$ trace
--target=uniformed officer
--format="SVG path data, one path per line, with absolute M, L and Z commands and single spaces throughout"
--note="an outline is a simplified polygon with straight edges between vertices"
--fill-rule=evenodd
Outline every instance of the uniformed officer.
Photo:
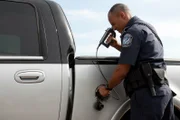
M 106 87 L 104 86 L 99 87 L 99 91 L 102 96 L 107 96 L 113 88 L 119 84 L 124 80 L 124 86 L 127 94 L 131 99 L 131 120 L 174 120 L 174 113 L 173 104 L 172 97 L 173 99 L 173 94 L 171 90 L 168 85 L 168 82 L 166 78 L 164 78 L 164 74 L 155 73 L 157 78 L 150 79 L 155 75 L 154 69 L 156 68 L 164 71 L 167 68 L 163 60 L 164 55 L 163 46 L 161 41 L 152 25 L 149 24 L 140 19 L 136 16 L 132 16 L 128 7 L 124 4 L 118 3 L 111 7 L 108 13 L 108 19 L 113 29 L 118 31 L 121 35 L 121 46 L 116 40 L 116 39 L 111 36 L 107 39 L 109 43 L 111 40 L 111 46 L 112 46 L 121 52 L 120 57 L 118 63 L 119 63 L 113 74 Z M 139 68 L 141 62 L 147 60 L 151 64 L 146 64 L 146 66 L 141 67 L 142 71 L 138 71 L 134 68 Z M 142 77 L 141 75 L 146 73 L 148 71 L 147 78 Z M 148 74 L 153 71 L 153 75 Z M 158 79 L 162 77 L 164 79 Z

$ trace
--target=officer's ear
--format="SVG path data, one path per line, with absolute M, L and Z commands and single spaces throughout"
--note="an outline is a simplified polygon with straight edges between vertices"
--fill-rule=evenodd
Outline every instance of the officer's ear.
M 120 13 L 120 17 L 125 20 L 126 19 L 126 15 L 125 12 L 121 11 Z

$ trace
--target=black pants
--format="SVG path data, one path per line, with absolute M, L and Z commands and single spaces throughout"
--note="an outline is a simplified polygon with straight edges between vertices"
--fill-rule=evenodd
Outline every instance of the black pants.
M 173 98 L 172 92 L 168 86 L 166 85 L 162 85 L 164 86 L 158 87 L 156 86 L 155 88 L 157 95 L 158 96 L 152 97 L 149 89 L 147 88 L 142 88 L 138 90 L 135 91 L 131 97 L 131 120 L 175 120 L 174 111 Z

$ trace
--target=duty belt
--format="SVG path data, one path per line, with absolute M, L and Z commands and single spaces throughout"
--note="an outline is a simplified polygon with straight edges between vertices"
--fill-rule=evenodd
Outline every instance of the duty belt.
M 155 84 L 156 85 L 160 86 L 164 84 L 170 85 L 168 84 L 168 80 L 165 77 L 165 70 L 161 68 L 152 68 L 149 62 L 145 62 L 140 64 L 139 67 L 132 67 L 130 70 L 130 71 L 124 81 L 124 85 L 126 92 L 127 95 L 130 96 L 132 95 L 135 90 L 146 87 L 147 88 L 149 88 L 152 95 L 152 96 L 156 96 L 156 92 L 154 88 Z

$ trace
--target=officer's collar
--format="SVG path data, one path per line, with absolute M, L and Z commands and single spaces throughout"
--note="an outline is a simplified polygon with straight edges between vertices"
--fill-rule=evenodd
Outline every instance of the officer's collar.
M 135 16 L 131 18 L 127 24 L 125 28 L 132 26 L 136 21 L 140 21 L 140 19 L 136 16 Z
M 131 27 L 135 22 L 141 20 L 136 16 L 135 16 L 131 18 L 127 24 L 122 32 L 122 34 L 130 27 Z

